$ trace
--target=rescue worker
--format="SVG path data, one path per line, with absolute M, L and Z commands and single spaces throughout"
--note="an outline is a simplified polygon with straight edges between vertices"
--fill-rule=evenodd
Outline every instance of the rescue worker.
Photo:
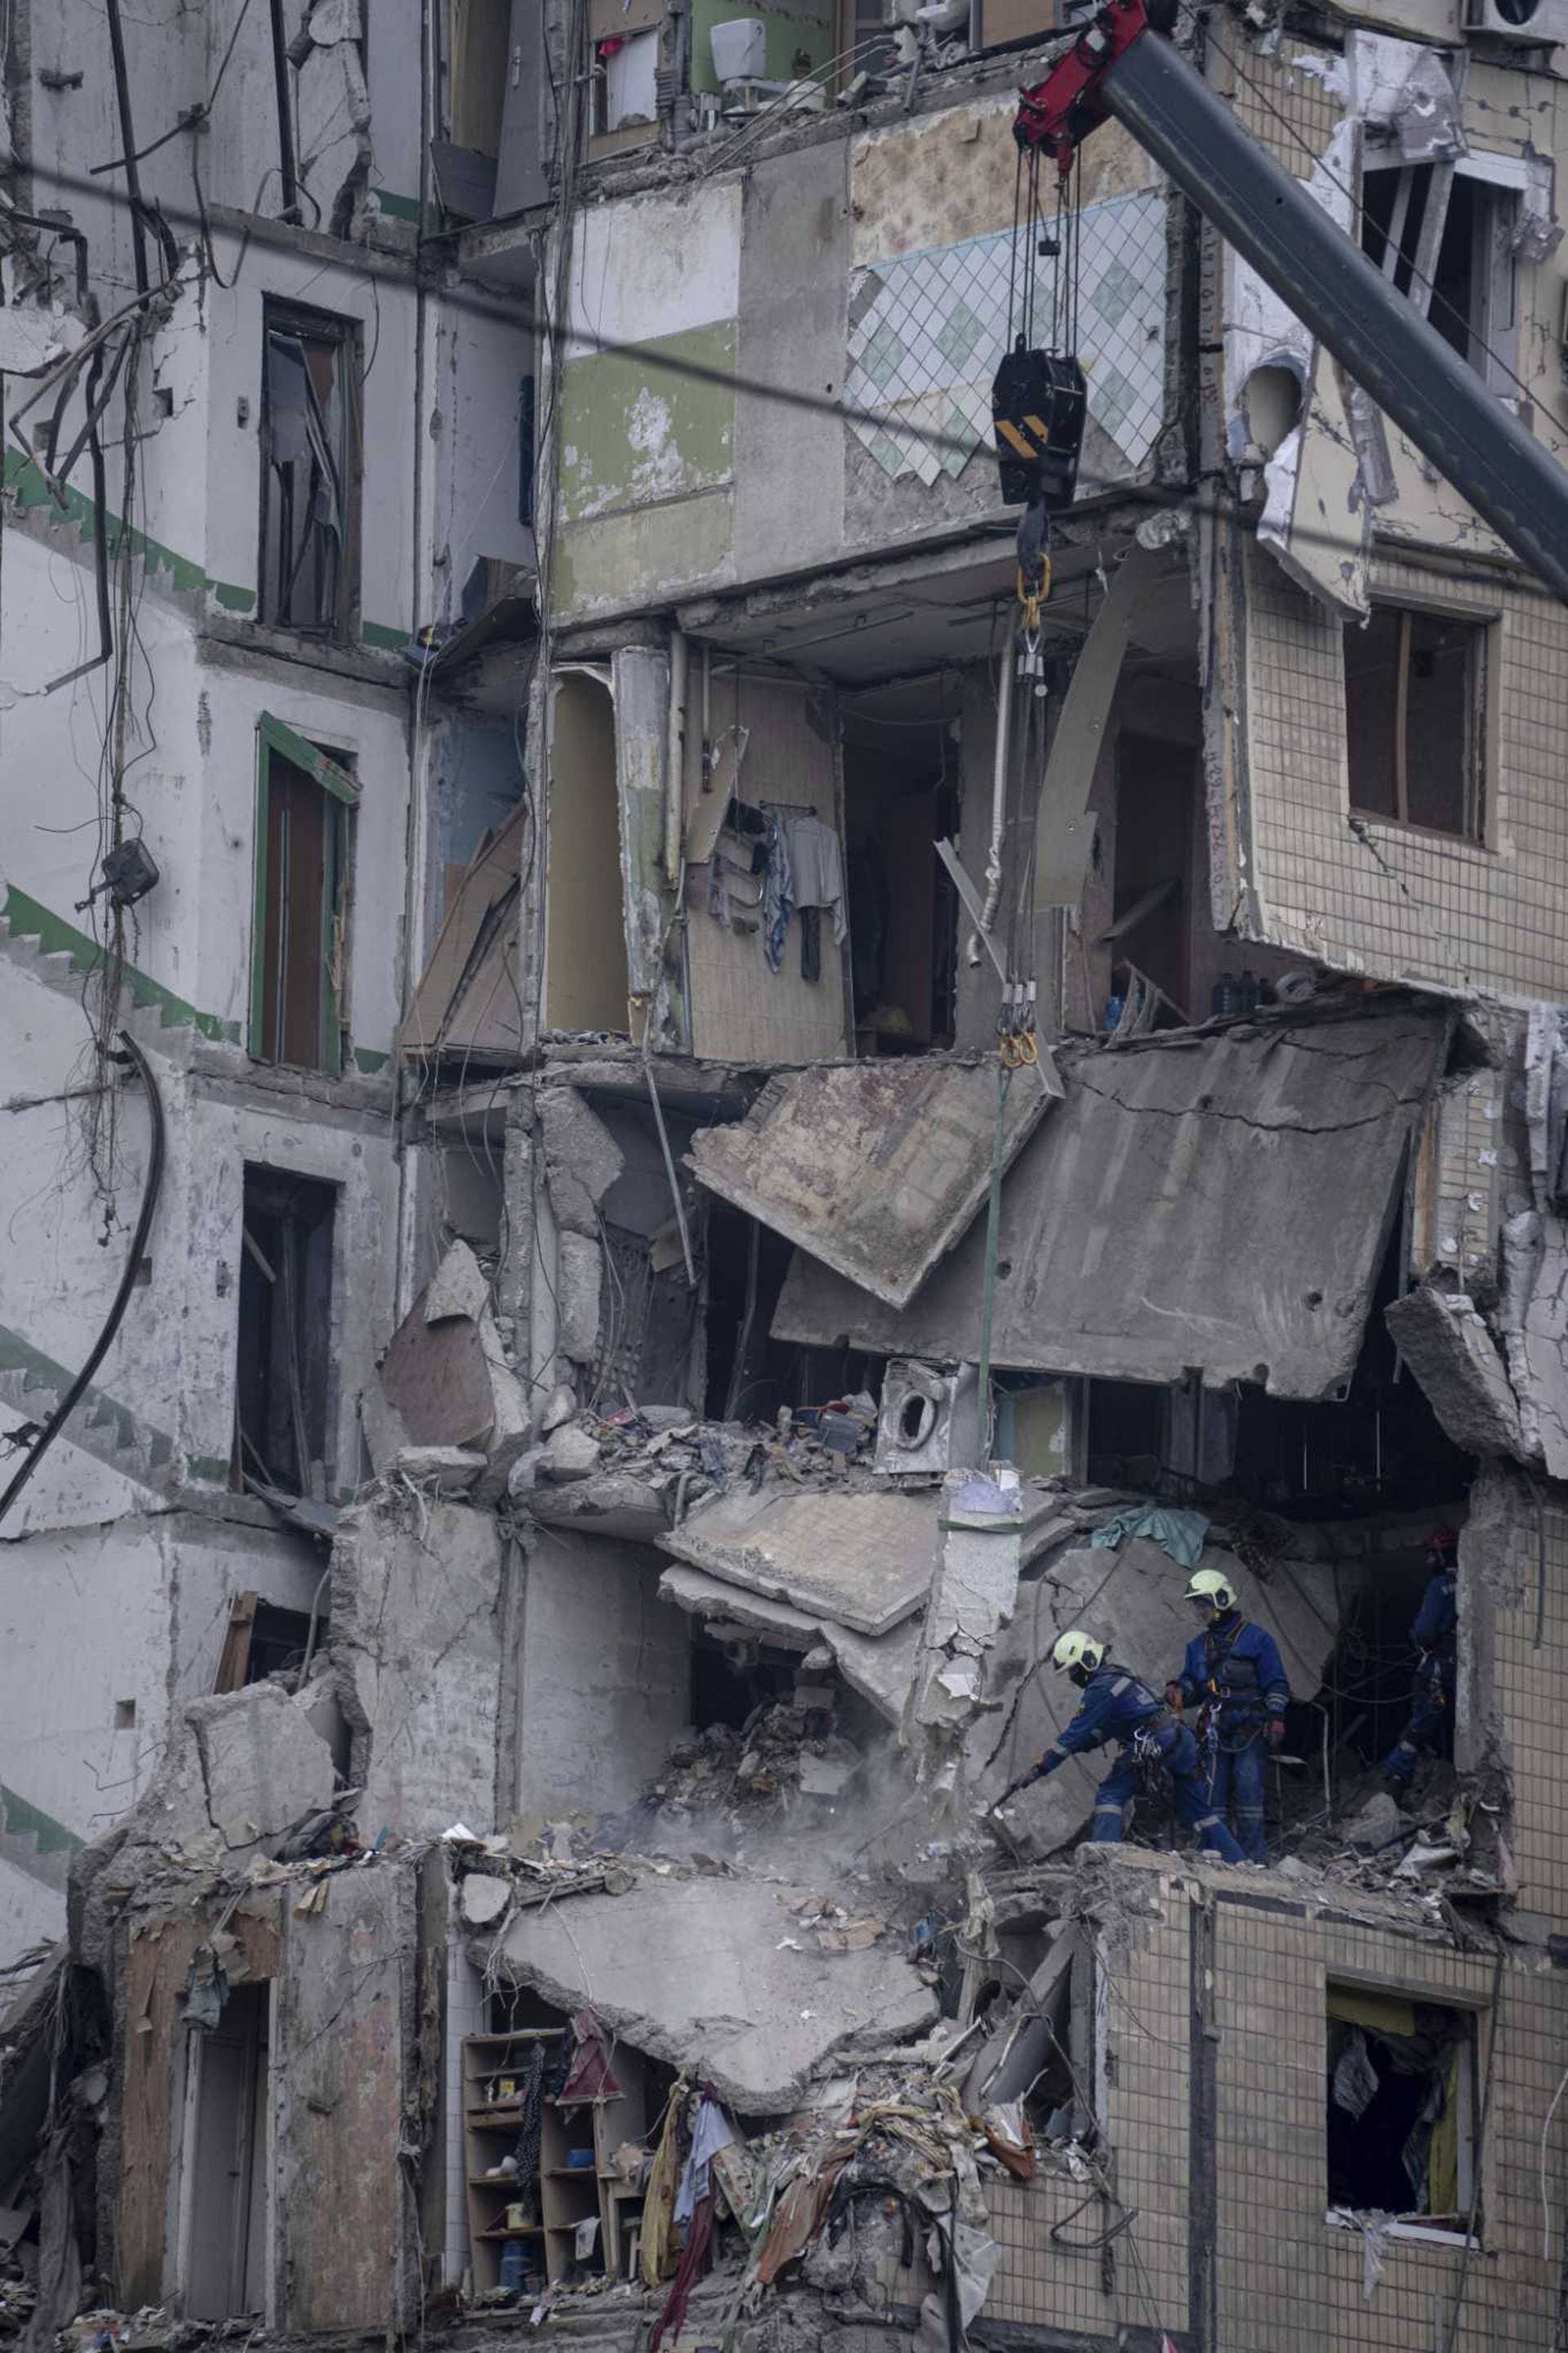
M 1277 1644 L 1267 1630 L 1246 1621 L 1237 1606 L 1235 1592 L 1222 1571 L 1200 1568 L 1192 1575 L 1184 1596 L 1204 1620 L 1203 1630 L 1188 1643 L 1182 1674 L 1165 1688 L 1171 1707 L 1202 1706 L 1198 1734 L 1208 1801 L 1223 1820 L 1234 1813 L 1235 1831 L 1245 1859 L 1263 1865 L 1268 1861 L 1265 1828 L 1265 1766 L 1267 1752 L 1282 1742 L 1290 1689 Z
M 1121 1745 L 1119 1760 L 1100 1787 L 1093 1810 L 1090 1840 L 1110 1843 L 1122 1838 L 1124 1809 L 1137 1793 L 1141 1768 L 1161 1766 L 1171 1778 L 1178 1816 L 1206 1849 L 1228 1863 L 1243 1861 L 1241 1850 L 1203 1798 L 1197 1746 L 1191 1730 L 1173 1717 L 1153 1690 L 1107 1656 L 1106 1646 L 1080 1630 L 1070 1630 L 1059 1637 L 1052 1649 L 1052 1665 L 1085 1694 L 1076 1715 L 1030 1771 L 1010 1786 L 999 1802 L 999 1808 L 1020 1789 L 1054 1772 L 1071 1756 L 1114 1739 Z
M 1442 1745 L 1442 1725 L 1453 1706 L 1457 1669 L 1457 1535 L 1450 1527 L 1435 1530 L 1427 1547 L 1428 1581 L 1422 1603 L 1409 1631 L 1417 1654 L 1411 1713 L 1399 1739 L 1381 1768 L 1385 1786 L 1396 1799 L 1404 1797 L 1414 1777 L 1419 1753 L 1436 1751 Z

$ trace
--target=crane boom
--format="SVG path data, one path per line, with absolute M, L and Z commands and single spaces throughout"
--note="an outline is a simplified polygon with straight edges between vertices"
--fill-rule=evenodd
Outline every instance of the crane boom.
M 1568 603 L 1568 474 L 1417 309 L 1392 285 L 1304 188 L 1256 142 L 1178 50 L 1153 33 L 1143 0 L 1111 0 L 1046 79 L 1022 95 L 1014 132 L 1022 147 L 1047 149 L 1065 175 L 1084 136 L 1109 115 L 1115 117 L 1452 486 L 1463 495 L 1527 567 Z

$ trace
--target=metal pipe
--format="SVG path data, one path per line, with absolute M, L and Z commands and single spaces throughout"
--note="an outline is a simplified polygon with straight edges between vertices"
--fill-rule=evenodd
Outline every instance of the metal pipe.
M 684 793 L 684 748 L 689 667 L 687 638 L 678 628 L 671 631 L 664 839 L 664 864 L 666 876 L 672 887 L 679 883 L 680 875 Z
M 993 927 L 1003 884 L 1001 851 L 1005 822 L 1005 803 L 1011 745 L 1011 718 L 1015 684 L 1012 653 L 1012 633 L 1010 629 L 1001 661 L 994 741 L 992 822 L 986 865 L 986 892 L 978 929 L 988 935 Z
M 1165 39 L 1147 34 L 1135 39 L 1098 84 L 1104 104 L 1449 483 L 1472 504 L 1523 564 L 1568 603 L 1568 474 L 1409 301 L 1393 289 L 1355 243 L 1244 128 L 1236 115 Z

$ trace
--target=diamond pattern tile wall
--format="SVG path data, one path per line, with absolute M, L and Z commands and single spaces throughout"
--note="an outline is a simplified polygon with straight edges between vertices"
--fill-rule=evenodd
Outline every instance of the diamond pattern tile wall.
M 893 478 L 911 473 L 929 485 L 942 472 L 961 473 L 973 449 L 990 445 L 990 383 L 1005 344 L 1014 235 L 1003 232 L 880 262 L 858 271 L 851 281 L 848 400 L 884 419 L 852 427 L 877 462 Z M 1166 282 L 1165 206 L 1162 193 L 1143 190 L 1088 207 L 1080 222 L 1079 353 L 1088 375 L 1089 413 L 1134 470 L 1147 459 L 1161 421 L 1163 393 Z M 934 449 L 899 427 L 939 431 L 967 445 L 967 450 Z M 1020 262 L 1027 231 L 1018 233 Z

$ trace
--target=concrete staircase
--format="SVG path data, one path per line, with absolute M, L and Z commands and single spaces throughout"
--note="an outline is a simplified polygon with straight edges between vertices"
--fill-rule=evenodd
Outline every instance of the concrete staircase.
M 104 1391 L 89 1384 L 61 1433 L 63 1439 L 155 1494 L 174 1484 L 176 1468 L 174 1440 Z M 74 1374 L 37 1349 L 20 1335 L 0 1324 L 0 1398 L 31 1421 L 46 1422 L 70 1386 Z M 0 1456 L 0 1484 L 8 1473 Z
M 66 1892 L 70 1859 L 87 1841 L 5 1786 L 0 1783 L 0 1859 L 28 1877 L 60 1893 Z

